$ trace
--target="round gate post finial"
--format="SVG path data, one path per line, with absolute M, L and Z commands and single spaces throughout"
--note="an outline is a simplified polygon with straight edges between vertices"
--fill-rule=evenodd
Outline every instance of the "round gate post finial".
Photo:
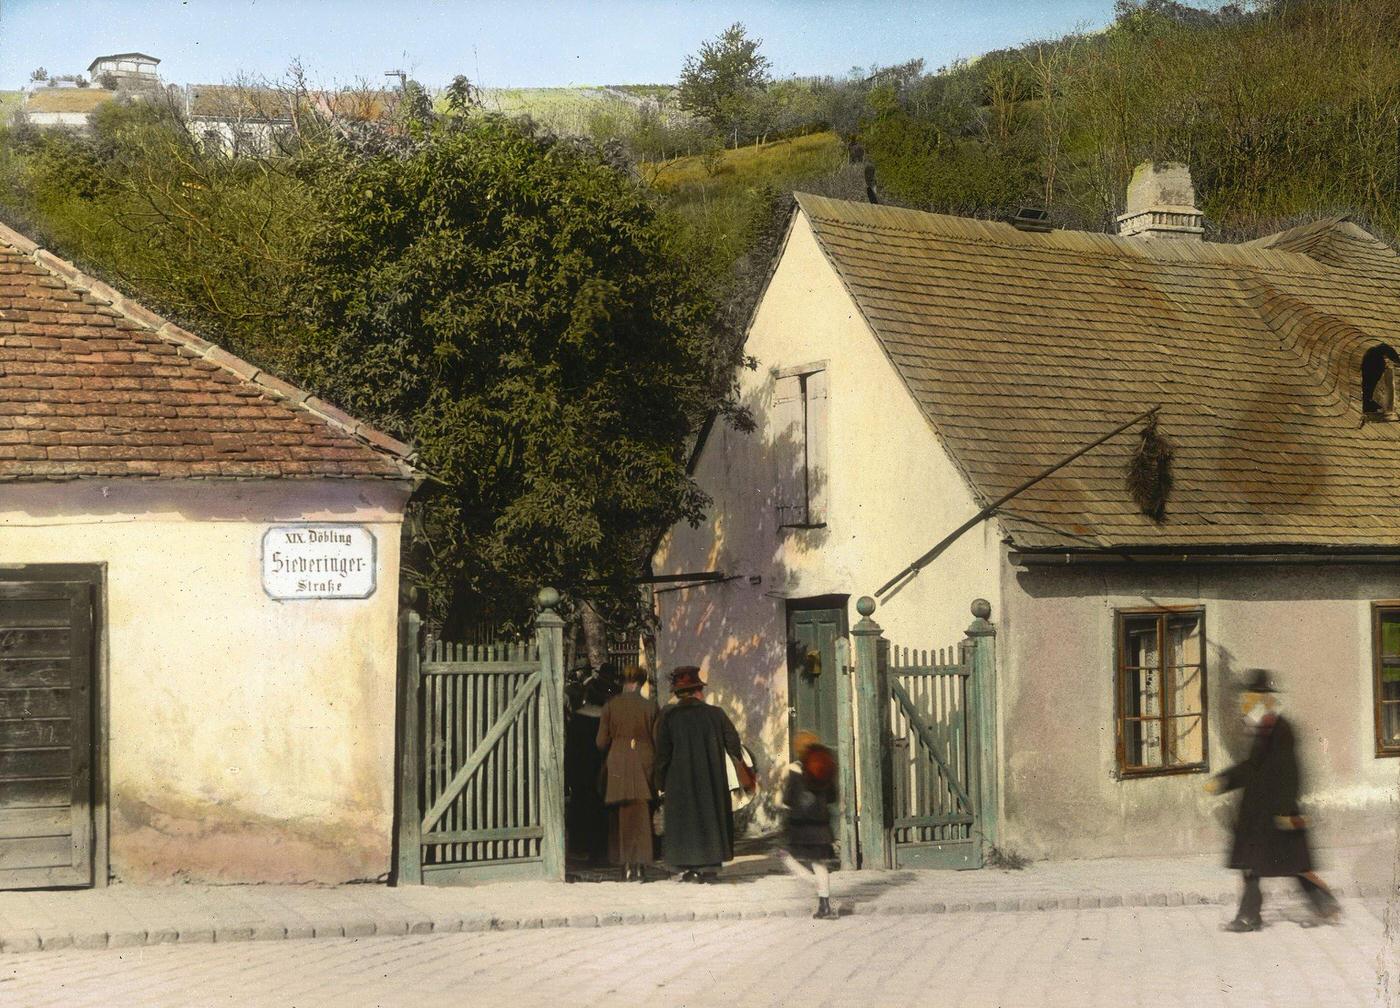
M 862 596 L 856 603 L 857 612 L 863 617 L 868 618 L 873 615 L 876 608 L 876 602 L 871 596 Z
M 558 590 L 552 587 L 542 587 L 538 593 L 536 600 L 541 610 L 550 611 L 554 610 L 560 602 L 561 596 Z
M 990 604 L 986 599 L 978 598 L 971 603 L 971 613 L 976 619 L 983 620 L 989 619 L 992 610 Z

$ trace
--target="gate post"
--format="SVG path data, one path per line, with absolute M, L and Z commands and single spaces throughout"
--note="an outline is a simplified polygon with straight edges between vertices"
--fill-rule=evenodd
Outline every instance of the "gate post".
M 399 768 L 396 849 L 396 884 L 422 884 L 421 816 L 419 784 L 420 728 L 420 642 L 421 616 L 408 607 L 400 612 L 398 631 L 399 718 L 398 751 Z
M 988 845 L 995 845 L 998 838 L 998 808 L 999 794 L 997 753 L 995 627 L 989 620 L 992 608 L 987 600 L 979 598 L 971 603 L 973 622 L 966 632 L 972 667 L 971 683 L 975 692 L 979 742 L 978 749 L 978 798 L 983 837 Z
M 866 596 L 857 600 L 856 607 L 862 618 L 850 631 L 855 641 L 855 655 L 857 742 L 858 832 L 861 868 L 888 868 L 889 857 L 886 840 L 883 759 L 886 732 L 884 716 L 888 701 L 881 658 L 882 630 L 871 618 L 876 606 L 873 598 Z
M 541 852 L 545 877 L 562 881 L 565 877 L 564 788 L 564 729 L 563 724 L 564 702 L 563 686 L 564 674 L 563 633 L 565 622 L 556 611 L 561 595 L 555 588 L 545 587 L 540 590 L 536 600 L 540 609 L 535 621 L 540 665 L 539 710 L 540 793 L 543 834 Z
M 839 805 L 841 868 L 852 871 L 858 867 L 857 816 L 857 795 L 855 781 L 856 754 L 854 732 L 853 672 L 850 641 L 845 635 L 836 638 L 837 708 L 837 744 L 839 776 Z

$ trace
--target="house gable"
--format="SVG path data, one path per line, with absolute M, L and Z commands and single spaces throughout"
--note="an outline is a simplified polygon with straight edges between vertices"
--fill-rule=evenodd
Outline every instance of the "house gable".
M 774 599 L 868 594 L 981 507 L 880 345 L 816 239 L 805 213 L 795 214 L 776 266 L 747 333 L 746 351 L 757 360 L 757 369 L 740 374 L 740 396 L 758 424 L 754 433 L 738 432 L 717 421 L 695 459 L 694 478 L 715 500 L 699 528 L 676 526 L 664 539 L 652 566 L 657 574 L 717 570 L 744 583 L 759 577 L 756 594 Z M 782 473 L 794 465 L 797 446 L 781 413 L 784 387 L 799 373 L 822 375 L 826 388 L 824 521 L 816 528 L 783 527 Z M 975 595 L 993 593 L 1001 531 L 992 521 L 968 534 L 940 565 L 940 578 L 923 578 L 881 614 L 895 625 L 921 608 L 949 622 L 936 632 L 955 640 L 967 621 L 967 605 Z M 705 588 L 687 593 L 720 597 L 726 589 Z

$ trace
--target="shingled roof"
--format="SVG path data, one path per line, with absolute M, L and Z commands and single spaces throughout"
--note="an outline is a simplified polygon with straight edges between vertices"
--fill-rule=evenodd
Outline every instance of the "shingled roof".
M 414 479 L 409 447 L 159 317 L 0 224 L 0 481 L 74 480 L 83 478 Z
M 1400 423 L 1363 419 L 1360 361 L 1366 349 L 1400 342 L 1400 255 L 1344 218 L 1325 220 L 1241 245 L 1066 232 L 1030 233 L 997 223 L 799 195 L 798 201 L 824 251 L 906 385 L 975 493 L 987 503 L 1140 411 L 1161 403 L 1161 429 L 1177 447 L 1166 521 L 1159 525 L 1140 513 L 1125 490 L 1124 468 L 1137 438 L 1122 434 L 1013 500 L 998 516 L 1014 547 L 1021 550 L 1310 551 L 1400 546 Z

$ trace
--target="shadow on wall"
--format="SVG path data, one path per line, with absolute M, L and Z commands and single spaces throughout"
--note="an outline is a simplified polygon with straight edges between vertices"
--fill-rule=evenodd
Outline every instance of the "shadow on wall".
M 847 587 L 815 583 L 830 536 L 826 526 L 782 528 L 781 522 L 799 502 L 786 498 L 798 486 L 812 499 L 824 498 L 827 476 L 821 465 L 809 465 L 808 441 L 799 425 L 775 432 L 772 417 L 776 380 L 773 375 L 742 398 L 757 425 L 751 434 L 717 426 L 710 434 L 708 462 L 696 475 L 713 499 L 707 520 L 697 529 L 673 529 L 664 554 L 665 569 L 680 571 L 721 571 L 725 581 L 658 589 L 660 682 L 663 703 L 669 697 L 665 676 L 675 665 L 698 664 L 708 685 L 707 700 L 726 710 L 755 759 L 760 783 L 760 797 L 739 817 L 738 826 L 749 835 L 777 826 L 777 790 L 781 769 L 789 761 L 786 600 L 825 594 Z

